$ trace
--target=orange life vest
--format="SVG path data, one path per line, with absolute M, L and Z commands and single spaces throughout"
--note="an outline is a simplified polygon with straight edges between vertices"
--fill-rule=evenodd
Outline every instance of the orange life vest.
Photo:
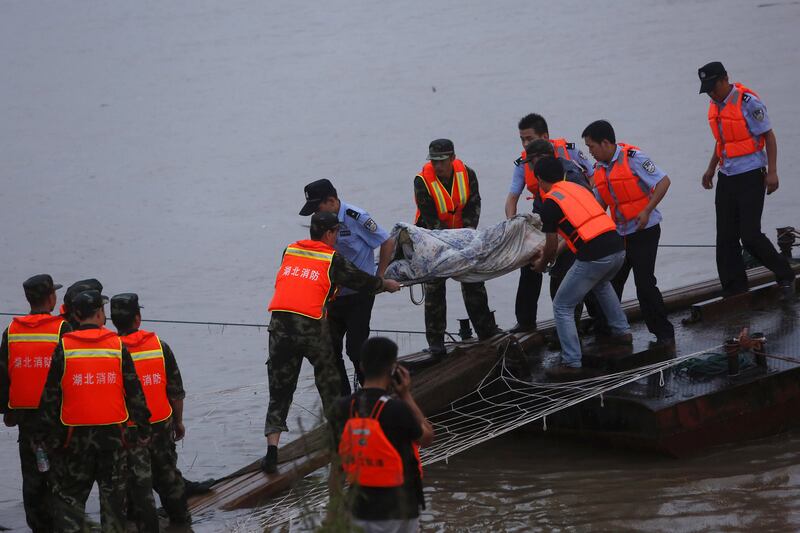
M 390 442 L 383 431 L 378 420 L 381 413 L 390 397 L 383 395 L 376 403 L 369 417 L 360 417 L 355 406 L 355 398 L 351 401 L 350 416 L 343 431 L 338 450 L 342 463 L 342 467 L 349 483 L 367 487 L 389 488 L 401 486 L 404 481 L 404 474 L 402 460 L 398 451 Z M 419 446 L 413 442 L 412 447 L 417 461 L 420 477 L 422 477 L 422 468 L 419 453 Z
M 721 112 L 719 105 L 712 99 L 709 104 L 708 117 L 709 126 L 716 141 L 716 155 L 720 158 L 730 158 L 743 156 L 761 151 L 765 144 L 763 135 L 756 138 L 751 134 L 742 110 L 743 98 L 746 92 L 758 97 L 757 93 L 738 83 L 734 83 L 731 95 Z
M 147 405 L 151 413 L 150 422 L 155 423 L 163 421 L 172 416 L 172 408 L 167 395 L 167 383 L 164 354 L 160 340 L 155 333 L 140 330 L 120 338 L 131 356 L 145 396 Z
M 640 186 L 638 177 L 632 171 L 628 161 L 629 151 L 640 151 L 638 147 L 619 142 L 620 153 L 616 161 L 612 163 L 610 174 L 604 166 L 598 164 L 595 169 L 594 179 L 595 185 L 601 197 L 610 208 L 612 216 L 617 217 L 616 213 L 620 213 L 625 222 L 634 219 L 649 203 L 650 195 L 645 193 Z
M 564 214 L 558 225 L 558 232 L 565 240 L 569 249 L 574 253 L 578 252 L 576 244 L 579 239 L 585 244 L 603 233 L 616 230 L 616 225 L 591 193 L 585 187 L 571 182 L 562 181 L 554 184 L 543 199 L 551 199 L 556 202 Z M 573 230 L 569 233 L 564 231 L 563 224 L 566 220 Z
M 325 306 L 331 286 L 330 272 L 334 249 L 320 241 L 302 240 L 289 245 L 285 252 L 276 278 L 274 295 L 268 307 L 268 311 L 282 311 L 294 313 L 320 320 L 324 316 Z
M 8 406 L 13 409 L 37 409 L 51 363 L 52 355 L 59 341 L 61 329 L 65 323 L 62 317 L 45 314 L 33 314 L 14 318 L 8 328 L 8 374 L 10 381 Z
M 469 178 L 467 168 L 461 160 L 455 159 L 453 163 L 453 177 L 451 191 L 448 192 L 436 176 L 432 163 L 426 163 L 418 176 L 422 179 L 435 203 L 438 217 L 446 227 L 451 229 L 463 227 L 462 212 L 469 198 L 470 191 L 469 186 Z M 421 215 L 418 208 L 415 217 L 415 224 Z
M 101 326 L 97 329 L 80 330 L 68 333 L 63 336 L 61 342 L 64 353 L 64 372 L 61 382 L 62 392 L 61 421 L 67 426 L 110 425 L 124 423 L 129 417 L 126 405 L 122 371 L 122 343 L 117 334 Z
M 534 195 L 528 199 L 539 197 L 539 188 L 538 179 L 528 163 L 523 163 L 524 176 L 525 180 L 526 188 Z M 572 160 L 567 150 L 569 144 L 564 138 L 560 138 L 556 139 L 547 139 L 553 145 L 555 157 L 570 160 Z M 525 160 L 527 157 L 527 153 L 523 150 L 521 154 L 521 160 Z

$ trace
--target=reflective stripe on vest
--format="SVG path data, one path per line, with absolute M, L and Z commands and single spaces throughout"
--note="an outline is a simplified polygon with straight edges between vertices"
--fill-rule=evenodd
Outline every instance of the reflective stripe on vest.
M 315 319 L 320 319 L 324 316 L 325 306 L 332 285 L 330 273 L 334 249 L 320 241 L 302 240 L 294 243 L 286 249 L 276 278 L 274 295 L 268 307 L 268 311 L 281 311 L 295 313 Z
M 52 355 L 58 343 L 62 326 L 65 322 L 61 317 L 42 314 L 35 314 L 14 318 L 8 328 L 8 374 L 10 382 L 8 407 L 15 409 L 37 409 L 51 363 Z
M 449 193 L 436 176 L 432 163 L 426 163 L 418 176 L 422 179 L 436 206 L 437 215 L 447 228 L 463 228 L 462 211 L 469 198 L 469 178 L 467 168 L 461 160 L 455 159 L 453 163 L 453 182 Z M 416 210 L 415 223 L 420 217 L 419 209 Z
M 595 185 L 601 197 L 608 206 L 613 217 L 620 224 L 634 219 L 649 203 L 650 195 L 645 193 L 640 186 L 638 177 L 632 172 L 628 160 L 628 152 L 641 150 L 635 146 L 619 143 L 620 153 L 616 161 L 611 162 L 610 176 L 606 167 L 598 164 L 595 169 L 594 179 Z M 621 214 L 622 220 L 618 219 Z
M 734 83 L 731 96 L 721 111 L 719 105 L 712 99 L 709 104 L 708 117 L 709 126 L 716 141 L 716 155 L 721 158 L 732 158 L 747 155 L 761 151 L 766 143 L 763 135 L 756 138 L 751 134 L 742 110 L 743 99 L 745 92 L 758 97 L 755 92 L 738 83 Z
M 360 417 L 355 406 L 356 399 L 351 400 L 350 416 L 343 431 L 338 450 L 342 463 L 342 467 L 349 483 L 367 487 L 378 487 L 385 488 L 402 486 L 404 479 L 403 465 L 400 454 L 389 441 L 382 429 L 378 419 L 389 398 L 383 395 L 376 403 L 369 417 Z
M 558 232 L 564 239 L 572 252 L 576 254 L 578 241 L 585 243 L 604 233 L 617 230 L 615 224 L 595 198 L 585 187 L 571 182 L 562 181 L 554 184 L 544 198 L 554 200 L 565 214 L 558 224 Z
M 523 167 L 526 187 L 532 194 L 533 196 L 527 199 L 533 199 L 539 197 L 539 188 L 538 179 L 531 168 L 529 163 L 525 162 Z M 568 160 L 572 160 L 567 150 L 568 143 L 562 138 L 548 140 L 554 148 L 554 154 L 556 158 L 562 158 Z M 527 158 L 526 151 L 523 150 L 521 154 L 521 159 L 523 160 Z
M 109 425 L 124 423 L 128 418 L 122 372 L 122 342 L 114 332 L 102 327 L 98 329 L 81 330 L 65 334 L 62 338 L 61 343 L 64 353 L 64 373 L 61 381 L 62 393 L 61 420 L 65 426 Z
M 140 330 L 131 334 L 121 337 L 133 360 L 135 368 L 143 389 L 147 405 L 151 413 L 150 422 L 155 423 L 163 421 L 172 416 L 172 408 L 167 395 L 167 380 L 163 350 L 160 340 L 155 333 Z

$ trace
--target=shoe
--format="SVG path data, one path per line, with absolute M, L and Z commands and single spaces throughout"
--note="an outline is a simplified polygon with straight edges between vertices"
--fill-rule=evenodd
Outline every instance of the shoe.
M 269 474 L 273 474 L 277 472 L 277 446 L 270 445 L 265 456 L 261 459 L 260 466 L 261 470 Z
M 533 332 L 537 330 L 537 324 L 520 324 L 518 323 L 508 330 L 512 333 L 523 332 Z
M 648 344 L 648 349 L 654 349 L 675 350 L 676 342 L 674 337 L 669 338 L 658 338 L 654 341 L 650 341 Z
M 545 376 L 554 381 L 565 381 L 582 379 L 589 376 L 588 375 L 587 371 L 581 367 L 573 367 L 562 364 L 558 365 L 545 370 Z
M 782 282 L 778 284 L 778 286 L 780 293 L 780 301 L 785 302 L 790 302 L 796 300 L 796 293 L 795 289 L 794 280 L 789 282 Z
M 607 346 L 611 345 L 630 346 L 633 344 L 632 333 L 625 333 L 623 334 L 601 335 L 596 335 L 595 341 L 591 344 L 596 345 L 602 345 Z
M 479 341 L 487 340 L 495 336 L 503 333 L 502 329 L 495 325 L 492 329 L 491 329 L 485 334 L 479 334 L 478 337 Z
M 210 478 L 200 482 L 184 479 L 185 487 L 185 492 L 187 497 L 192 495 L 203 494 L 211 491 L 211 487 L 216 483 L 216 479 Z

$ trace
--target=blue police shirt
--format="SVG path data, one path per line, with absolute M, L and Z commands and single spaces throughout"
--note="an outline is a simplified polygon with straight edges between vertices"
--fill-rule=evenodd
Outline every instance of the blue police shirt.
M 374 253 L 374 249 L 382 245 L 390 235 L 372 219 L 368 212 L 356 206 L 340 201 L 340 208 L 338 214 L 338 218 L 341 224 L 336 243 L 334 249 L 363 271 L 372 275 L 376 274 L 376 267 Z M 357 292 L 342 286 L 339 293 L 341 295 L 352 294 Z
M 644 152 L 637 150 L 633 156 L 629 155 L 628 160 L 631 171 L 637 176 L 639 185 L 643 192 L 649 195 L 650 191 L 667 175 L 660 168 L 656 166 Z M 611 214 L 617 225 L 617 232 L 624 237 L 635 232 L 638 223 L 636 219 L 625 222 L 620 212 L 615 208 Z M 610 175 L 610 170 L 620 156 L 621 149 L 618 145 L 610 163 L 596 162 L 606 169 L 606 176 Z M 656 207 L 651 213 L 645 229 L 649 228 L 661 222 L 662 216 Z M 594 193 L 599 202 L 604 203 L 599 193 L 595 187 Z M 612 197 L 617 201 L 614 191 L 609 187 Z
M 757 138 L 772 129 L 765 104 L 757 96 L 749 92 L 745 91 L 742 101 L 742 110 L 748 129 L 753 137 Z M 728 176 L 744 173 L 767 166 L 767 158 L 764 149 L 755 153 L 733 158 L 722 157 L 719 167 L 720 172 Z M 712 99 L 712 105 L 717 105 L 721 111 L 729 102 L 736 90 L 732 90 L 721 104 Z

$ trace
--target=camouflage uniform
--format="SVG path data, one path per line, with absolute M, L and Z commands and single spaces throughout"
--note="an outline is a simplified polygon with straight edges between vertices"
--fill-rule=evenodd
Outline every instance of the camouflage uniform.
M 34 409 L 17 410 L 9 408 L 9 391 L 10 385 L 8 369 L 9 354 L 8 349 L 8 329 L 3 332 L 0 348 L 0 413 L 11 413 L 19 430 L 18 442 L 22 477 L 22 492 L 27 524 L 33 532 L 52 531 L 52 503 L 49 472 L 39 472 L 32 444 L 34 425 L 39 415 L 39 411 Z M 61 331 L 61 335 L 72 330 L 68 324 L 63 324 Z
M 286 421 L 304 356 L 310 361 L 314 368 L 315 382 L 326 412 L 339 396 L 340 388 L 339 376 L 336 366 L 326 318 L 317 320 L 294 313 L 273 311 L 269 327 L 269 357 L 267 364 L 269 387 L 269 403 L 265 424 L 265 435 L 287 431 Z M 380 278 L 365 273 L 338 253 L 334 253 L 330 270 L 332 286 L 328 298 L 332 296 L 336 285 L 341 285 L 357 291 L 375 293 L 382 289 L 383 283 Z
M 128 449 L 128 467 L 129 471 L 128 490 L 129 508 L 133 515 L 139 531 L 158 531 L 158 520 L 155 511 L 154 489 L 159 495 L 160 501 L 173 524 L 187 524 L 191 522 L 191 516 L 188 509 L 184 480 L 181 472 L 177 466 L 177 455 L 173 432 L 173 422 L 171 417 L 166 420 L 151 425 L 152 433 L 150 445 L 143 447 L 133 447 Z M 185 396 L 181 375 L 174 354 L 168 344 L 160 339 L 165 363 L 167 396 L 171 403 L 176 400 L 183 400 Z M 133 330 L 119 333 L 126 335 L 137 332 Z
M 127 461 L 123 425 L 65 427 L 60 420 L 62 399 L 61 380 L 65 366 L 63 347 L 60 343 L 54 353 L 40 404 L 40 417 L 35 426 L 35 439 L 44 443 L 49 452 L 51 467 L 51 480 L 54 499 L 53 506 L 55 530 L 66 532 L 79 532 L 84 529 L 85 503 L 95 480 L 99 485 L 102 531 L 125 532 Z M 123 346 L 122 355 L 122 371 L 126 405 L 130 418 L 137 426 L 133 434 L 128 433 L 128 438 L 147 439 L 151 432 L 149 421 L 150 415 L 143 392 L 130 355 Z M 90 325 L 80 325 L 79 330 L 97 328 Z
M 427 341 L 431 347 L 440 346 L 443 342 L 446 325 L 446 299 L 445 278 L 425 284 L 425 317 Z M 497 327 L 488 305 L 488 296 L 483 281 L 474 283 L 461 283 L 462 294 L 468 315 L 479 337 L 484 338 L 492 336 L 496 331 Z M 415 225 L 428 229 L 435 230 L 448 229 L 438 217 L 435 203 L 421 177 L 417 176 L 414 180 L 414 194 L 420 215 Z M 469 182 L 469 197 L 462 211 L 463 227 L 476 229 L 480 220 L 481 202 L 476 174 L 471 168 L 467 167 Z M 452 175 L 450 179 L 439 180 L 447 191 L 452 190 Z

